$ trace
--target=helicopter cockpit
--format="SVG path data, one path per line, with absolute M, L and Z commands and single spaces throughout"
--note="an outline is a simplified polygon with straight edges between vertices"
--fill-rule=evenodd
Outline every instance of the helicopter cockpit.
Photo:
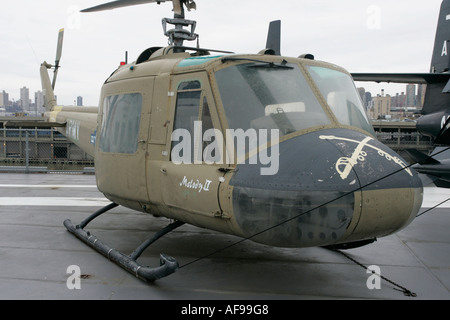
M 327 126 L 336 121 L 341 125 L 356 127 L 374 135 L 373 131 L 351 77 L 346 73 L 323 66 L 309 65 L 304 66 L 284 60 L 281 64 L 262 61 L 251 61 L 218 70 L 215 75 L 224 109 L 230 129 L 278 129 L 281 137 L 295 132 L 304 130 L 314 127 Z M 319 101 L 325 101 L 329 108 L 324 107 Z

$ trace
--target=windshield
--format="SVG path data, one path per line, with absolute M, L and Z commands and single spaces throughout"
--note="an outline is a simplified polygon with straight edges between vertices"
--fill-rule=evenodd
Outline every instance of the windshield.
M 280 137 L 287 134 L 312 127 L 330 124 L 329 120 L 297 65 L 286 63 L 280 65 L 267 63 L 248 63 L 229 67 L 218 71 L 215 75 L 230 129 L 278 129 Z
M 356 90 L 354 83 L 349 75 L 339 71 L 317 66 L 308 66 L 308 70 L 322 94 L 338 120 L 341 124 L 358 127 L 374 135 L 373 129 L 369 122 L 367 115 L 363 107 L 358 93 Z

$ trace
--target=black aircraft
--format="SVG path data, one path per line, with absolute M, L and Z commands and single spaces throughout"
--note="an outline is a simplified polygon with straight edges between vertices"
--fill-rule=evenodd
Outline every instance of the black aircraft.
M 396 83 L 427 84 L 427 88 L 421 117 L 417 121 L 417 131 L 423 135 L 431 137 L 433 142 L 437 146 L 450 146 L 450 0 L 443 0 L 441 5 L 434 46 L 431 64 L 430 73 L 352 73 L 354 81 L 366 81 Z M 437 186 L 450 188 L 450 158 L 447 162 L 445 159 L 438 160 L 422 153 L 416 150 L 408 150 L 409 155 L 418 163 L 413 167 L 420 173 L 426 174 L 432 178 Z M 439 149 L 433 151 L 433 154 L 441 153 L 445 150 Z

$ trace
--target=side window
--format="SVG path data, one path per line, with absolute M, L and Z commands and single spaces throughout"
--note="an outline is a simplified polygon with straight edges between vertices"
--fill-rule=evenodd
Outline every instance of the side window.
M 142 95 L 139 93 L 132 93 L 105 97 L 102 108 L 103 114 L 100 137 L 99 147 L 102 152 L 132 154 L 137 151 L 141 112 L 142 108 Z
M 180 84 L 177 91 L 177 95 L 174 126 L 172 136 L 171 161 L 178 164 L 200 164 L 204 161 L 208 164 L 219 161 L 221 146 L 217 141 L 207 97 L 204 95 L 199 81 L 187 81 Z
M 179 85 L 178 89 L 175 115 L 174 130 L 179 129 L 186 129 L 193 134 L 193 131 L 194 122 L 198 120 L 201 94 L 201 85 L 199 81 L 190 81 L 188 82 L 184 82 Z
M 174 125 L 172 137 L 172 148 L 171 158 L 173 162 L 180 163 L 194 163 L 195 151 L 197 148 L 194 139 L 196 135 L 196 130 L 199 130 L 199 123 L 200 101 L 202 93 L 200 81 L 187 81 L 182 83 L 178 86 L 177 93 L 177 99 L 176 104 Z M 197 133 L 201 135 L 201 131 Z

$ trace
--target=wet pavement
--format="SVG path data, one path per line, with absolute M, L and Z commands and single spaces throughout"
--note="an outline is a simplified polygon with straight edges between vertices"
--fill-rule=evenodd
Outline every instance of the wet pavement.
M 95 187 L 95 176 L 87 174 L 24 174 L 2 173 L 0 177 L 0 299 L 43 300 L 109 300 L 280 300 L 343 299 L 450 300 L 450 202 L 417 217 L 406 229 L 364 247 L 345 251 L 348 256 L 322 248 L 287 249 L 270 247 L 235 237 L 187 225 L 180 227 L 149 247 L 138 260 L 142 265 L 159 266 L 159 253 L 164 253 L 176 258 L 181 266 L 174 274 L 149 284 L 138 279 L 83 243 L 65 229 L 63 221 L 70 218 L 74 225 L 109 203 Z M 125 253 L 131 253 L 140 243 L 168 224 L 170 220 L 132 211 L 120 206 L 90 223 L 86 228 L 105 242 Z M 426 187 L 422 212 L 450 197 L 450 190 Z M 363 266 L 378 269 L 383 279 L 367 271 Z M 403 289 L 413 292 L 417 297 L 404 296 Z M 81 279 L 73 276 L 81 273 Z

